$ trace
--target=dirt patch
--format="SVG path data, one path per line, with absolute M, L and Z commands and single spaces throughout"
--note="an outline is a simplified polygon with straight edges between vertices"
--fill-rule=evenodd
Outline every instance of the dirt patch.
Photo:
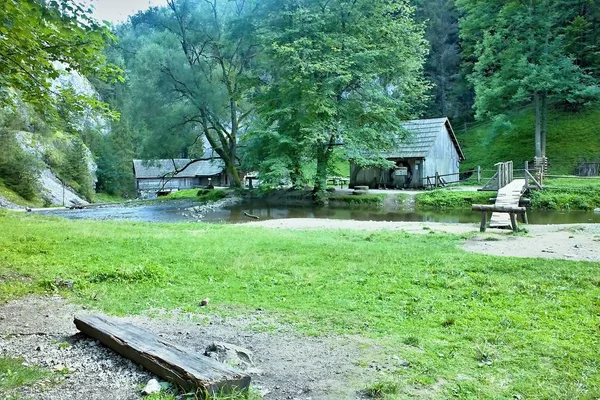
M 268 220 L 245 223 L 244 226 L 257 226 L 269 228 L 292 229 L 304 229 L 315 230 L 340 229 L 370 231 L 385 230 L 403 231 L 411 233 L 428 234 L 431 230 L 435 231 L 456 234 L 470 233 L 478 230 L 478 225 L 472 224 L 450 224 L 440 223 L 406 222 L 372 221 L 345 220 L 302 218 L 295 218 L 293 219 L 282 219 Z
M 466 242 L 462 248 L 468 251 L 492 255 L 531 258 L 542 258 L 587 261 L 600 261 L 600 226 L 596 224 L 588 225 L 533 225 L 527 226 L 528 233 L 524 235 L 511 235 L 494 233 L 488 234 L 480 234 Z
M 600 261 L 600 224 L 564 225 L 522 225 L 528 232 L 515 235 L 510 230 L 502 229 L 488 229 L 486 233 L 479 233 L 479 224 L 455 224 L 415 222 L 356 221 L 352 220 L 310 219 L 280 219 L 250 222 L 244 225 L 284 229 L 344 229 L 369 231 L 384 230 L 403 231 L 415 234 L 426 234 L 432 231 L 454 234 L 476 234 L 473 238 L 466 241 L 462 248 L 468 251 L 491 255 L 531 258 L 545 258 L 588 261 Z
M 261 312 L 257 311 L 255 315 L 245 318 L 222 318 L 213 316 L 200 319 L 195 315 L 180 313 L 156 313 L 160 318 L 141 316 L 122 319 L 148 329 L 167 339 L 201 352 L 214 341 L 223 341 L 244 347 L 254 352 L 254 368 L 251 374 L 255 390 L 264 393 L 264 399 L 362 399 L 361 389 L 376 378 L 378 368 L 359 367 L 365 360 L 372 360 L 373 354 L 381 354 L 381 349 L 369 340 L 357 337 L 335 337 L 317 338 L 302 336 L 283 326 L 275 324 L 264 318 L 273 331 L 265 332 L 253 331 L 247 328 L 261 319 Z M 45 400 L 99 400 L 110 399 L 125 400 L 142 398 L 141 389 L 153 376 L 107 348 L 79 333 L 72 323 L 74 314 L 89 312 L 56 296 L 23 298 L 0 306 L 0 355 L 12 357 L 22 357 L 29 363 L 52 369 L 63 366 L 70 372 L 60 377 L 58 385 L 40 384 L 18 390 L 24 397 Z

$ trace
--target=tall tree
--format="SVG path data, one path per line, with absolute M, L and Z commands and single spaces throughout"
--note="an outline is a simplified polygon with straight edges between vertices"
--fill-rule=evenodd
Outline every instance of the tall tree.
M 303 162 L 315 160 L 317 168 L 314 184 L 316 197 L 326 189 L 327 169 L 335 148 L 342 144 L 348 156 L 367 163 L 366 153 L 372 154 L 389 147 L 399 135 L 401 120 L 414 116 L 428 88 L 422 74 L 427 45 L 423 37 L 422 27 L 414 22 L 414 10 L 406 0 L 272 0 L 266 2 L 267 14 L 262 20 L 260 36 L 265 53 L 263 59 L 263 90 L 256 100 L 260 116 L 277 132 L 278 140 L 293 144 L 289 149 L 294 152 L 290 158 L 298 165 L 299 156 L 304 156 Z
M 425 37 L 429 43 L 429 51 L 424 69 L 425 75 L 433 84 L 431 91 L 431 96 L 426 113 L 430 116 L 446 116 L 455 120 L 464 120 L 470 118 L 473 99 L 471 86 L 467 82 L 461 67 L 462 59 L 459 38 L 459 14 L 453 0 L 414 0 L 416 11 L 416 19 L 426 25 Z
M 564 2 L 553 0 L 504 1 L 457 0 L 457 5 L 466 14 L 461 23 L 461 35 L 467 44 L 467 48 L 476 61 L 471 77 L 476 93 L 475 107 L 479 118 L 499 114 L 508 109 L 532 103 L 535 109 L 535 156 L 545 156 L 547 116 L 550 100 L 561 100 L 578 104 L 597 99 L 600 95 L 596 80 L 587 71 L 580 67 L 566 49 L 565 28 L 560 10 Z
M 90 15 L 90 11 L 84 8 L 73 0 L 3 0 L 0 9 L 0 105 L 13 104 L 16 97 L 12 90 L 17 90 L 19 97 L 43 111 L 47 111 L 49 105 L 54 104 L 55 95 L 62 95 L 72 103 L 84 103 L 88 105 L 103 106 L 96 98 L 76 96 L 69 92 L 60 93 L 59 89 L 52 87 L 52 80 L 59 76 L 62 63 L 68 71 L 75 70 L 87 75 L 94 75 L 106 79 L 115 79 L 118 75 L 118 70 L 105 62 L 104 47 L 113 37 L 108 28 L 96 22 Z
M 207 141 L 211 147 L 224 161 L 233 186 L 241 185 L 239 172 L 240 162 L 237 149 L 240 133 L 246 129 L 246 120 L 252 109 L 246 99 L 247 83 L 253 59 L 257 51 L 256 44 L 253 40 L 252 16 L 256 7 L 253 1 L 247 0 L 226 1 L 222 0 L 193 1 L 189 0 L 169 0 L 166 8 L 154 9 L 131 19 L 131 31 L 123 30 L 124 42 L 120 46 L 125 47 L 123 60 L 128 64 L 131 92 L 136 101 L 132 108 L 137 117 L 138 127 L 147 133 L 147 144 L 151 155 L 167 157 L 179 156 L 195 143 Z

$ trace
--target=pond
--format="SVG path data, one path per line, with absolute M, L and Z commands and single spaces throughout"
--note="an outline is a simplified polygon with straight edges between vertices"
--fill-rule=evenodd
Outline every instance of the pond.
M 261 219 L 312 218 L 345 219 L 367 221 L 403 221 L 426 222 L 463 223 L 474 223 L 480 221 L 480 214 L 466 210 L 446 210 L 442 211 L 406 210 L 401 209 L 392 211 L 358 208 L 330 208 L 308 207 L 274 206 L 261 201 L 248 202 L 210 211 L 204 214 L 199 220 L 194 212 L 186 210 L 196 204 L 186 200 L 161 203 L 139 204 L 122 204 L 111 206 L 93 207 L 81 210 L 51 209 L 38 212 L 39 214 L 57 216 L 73 219 L 112 220 L 125 220 L 149 222 L 196 222 L 200 221 L 214 223 L 240 223 L 252 221 L 244 213 L 255 215 Z M 561 224 L 584 223 L 600 223 L 600 213 L 581 211 L 551 211 L 529 210 L 528 215 L 530 224 Z

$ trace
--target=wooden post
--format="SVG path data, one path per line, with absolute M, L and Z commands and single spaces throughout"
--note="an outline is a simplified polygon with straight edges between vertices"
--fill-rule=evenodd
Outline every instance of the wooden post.
M 526 212 L 521 215 L 522 217 L 522 222 L 526 224 L 528 224 L 528 217 Z
M 481 168 L 479 165 L 477 168 L 477 182 L 480 183 L 481 181 Z
M 435 187 L 438 188 L 439 186 L 439 174 L 436 170 L 435 177 Z
M 516 214 L 512 212 L 510 214 L 509 212 L 511 223 L 511 225 L 514 232 L 518 232 L 518 224 L 516 216 Z
M 483 211 L 481 214 L 481 219 L 480 232 L 485 233 L 486 229 L 487 221 L 487 211 Z
M 529 188 L 529 174 L 528 176 L 529 165 L 528 161 L 525 161 L 524 167 L 525 171 L 524 176 L 525 176 L 526 184 L 526 188 Z

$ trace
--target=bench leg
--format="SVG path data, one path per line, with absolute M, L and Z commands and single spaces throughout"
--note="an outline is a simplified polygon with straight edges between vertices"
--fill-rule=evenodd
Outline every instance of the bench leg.
M 522 222 L 526 224 L 529 224 L 528 219 L 527 213 L 526 212 L 522 214 Z
M 517 217 L 515 213 L 510 213 L 510 217 L 512 228 L 514 232 L 518 232 L 518 226 Z
M 484 233 L 486 231 L 487 219 L 487 213 L 486 211 L 482 211 L 481 215 L 481 219 L 480 232 Z

